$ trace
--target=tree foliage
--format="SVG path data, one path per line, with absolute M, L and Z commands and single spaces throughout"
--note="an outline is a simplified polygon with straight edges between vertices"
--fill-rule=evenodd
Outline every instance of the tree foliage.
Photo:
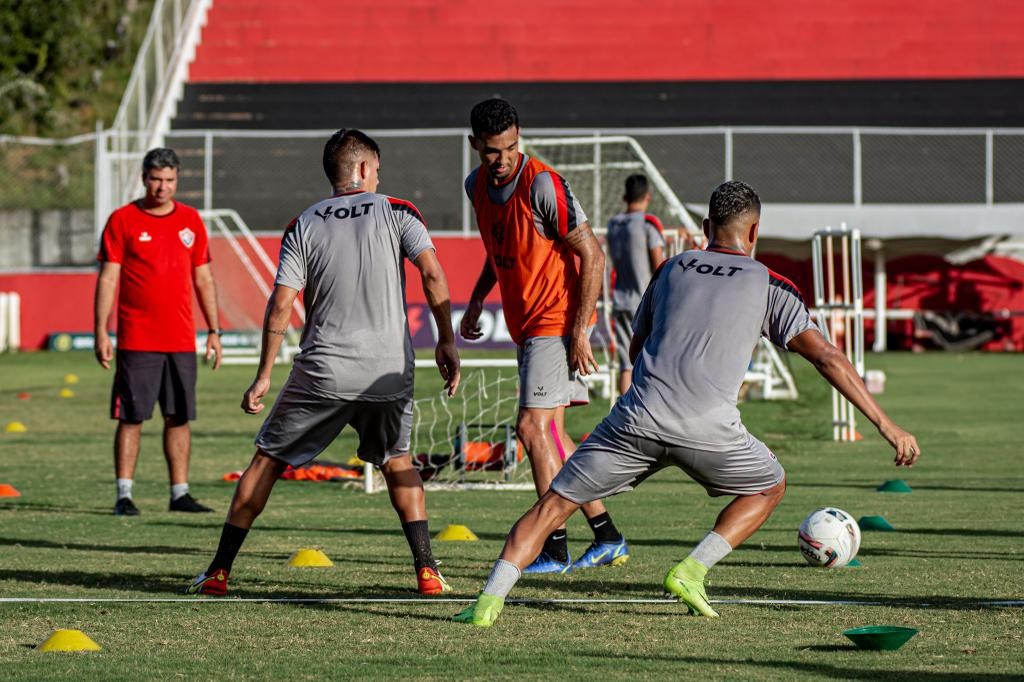
M 90 130 L 98 119 L 110 121 L 113 117 L 152 8 L 152 0 L 0 0 L 0 133 L 18 134 L 65 135 Z

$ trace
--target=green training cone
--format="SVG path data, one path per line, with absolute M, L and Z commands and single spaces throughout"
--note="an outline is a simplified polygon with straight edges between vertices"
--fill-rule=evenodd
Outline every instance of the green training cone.
M 849 561 L 846 565 L 846 567 L 858 567 L 862 566 L 862 564 L 858 559 L 854 558 Z
M 862 516 L 858 521 L 859 528 L 863 531 L 894 531 L 895 529 L 883 516 L 877 515 L 870 515 L 868 516 Z
M 912 493 L 912 488 L 903 480 L 898 479 L 894 480 L 887 480 L 876 488 L 876 492 L 897 493 Z
M 844 631 L 842 634 L 851 640 L 859 649 L 878 650 L 897 650 L 918 633 L 918 629 L 898 626 L 865 626 Z

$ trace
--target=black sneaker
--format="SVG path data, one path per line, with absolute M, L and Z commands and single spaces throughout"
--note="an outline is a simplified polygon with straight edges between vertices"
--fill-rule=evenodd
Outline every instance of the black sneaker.
M 134 505 L 132 498 L 128 497 L 124 497 L 117 500 L 113 509 L 113 514 L 117 516 L 137 516 L 140 514 L 140 510 Z
M 197 502 L 188 492 L 180 497 L 171 500 L 169 504 L 169 511 L 173 511 L 199 513 L 213 512 L 214 510 Z

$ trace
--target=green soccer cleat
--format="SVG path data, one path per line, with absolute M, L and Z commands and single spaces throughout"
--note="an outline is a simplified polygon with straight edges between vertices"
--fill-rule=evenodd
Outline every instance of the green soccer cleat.
M 504 597 L 489 595 L 481 593 L 474 604 L 452 617 L 453 622 L 472 624 L 478 627 L 485 628 L 491 627 L 498 617 L 504 607 Z
M 663 584 L 666 591 L 680 601 L 685 603 L 691 615 L 703 616 L 710 618 L 718 618 L 719 614 L 712 608 L 705 591 L 703 577 L 707 569 L 689 557 L 670 570 L 666 576 Z

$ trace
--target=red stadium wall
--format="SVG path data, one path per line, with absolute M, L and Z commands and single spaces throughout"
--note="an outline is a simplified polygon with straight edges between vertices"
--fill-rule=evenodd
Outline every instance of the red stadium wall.
M 191 82 L 281 83 L 290 82 L 489 82 L 612 81 L 925 79 L 1008 78 L 1024 76 L 1024 4 L 1016 0 L 931 0 L 822 2 L 818 0 L 654 0 L 626 5 L 612 0 L 526 0 L 507 12 L 473 0 L 379 0 L 370 11 L 341 9 L 331 0 L 215 0 L 189 75 Z
M 906 257 L 888 262 L 889 284 L 887 299 L 890 307 L 907 310 L 964 311 L 983 311 L 1002 316 L 1003 336 L 985 345 L 988 350 L 1024 350 L 1024 263 L 1011 259 L 990 256 L 956 268 L 937 257 Z M 94 272 L 51 273 L 0 274 L 0 291 L 17 291 L 22 297 L 22 342 L 25 349 L 45 348 L 48 336 L 57 331 L 92 331 L 92 300 L 95 278 Z M 261 319 L 265 299 L 221 240 L 213 238 L 211 245 L 215 277 L 221 290 L 223 325 L 227 328 L 246 328 L 250 319 Z M 484 258 L 483 246 L 478 239 L 436 238 L 435 244 L 449 280 L 453 303 L 459 308 L 468 300 Z M 762 253 L 760 259 L 770 267 L 792 279 L 811 303 L 812 290 L 810 263 Z M 909 348 L 915 340 L 909 323 L 890 323 L 891 348 Z M 415 268 L 407 264 L 407 298 L 409 303 L 421 305 L 426 303 Z M 278 238 L 267 237 L 260 240 L 272 259 L 276 260 L 279 244 Z M 865 305 L 873 307 L 873 291 L 867 291 Z M 497 304 L 500 300 L 496 288 L 487 301 Z M 196 323 L 202 328 L 202 316 L 196 308 Z M 865 283 L 871 283 L 871 272 L 865 272 Z M 414 324 L 425 324 L 418 312 Z M 872 336 L 869 320 L 868 337 Z

